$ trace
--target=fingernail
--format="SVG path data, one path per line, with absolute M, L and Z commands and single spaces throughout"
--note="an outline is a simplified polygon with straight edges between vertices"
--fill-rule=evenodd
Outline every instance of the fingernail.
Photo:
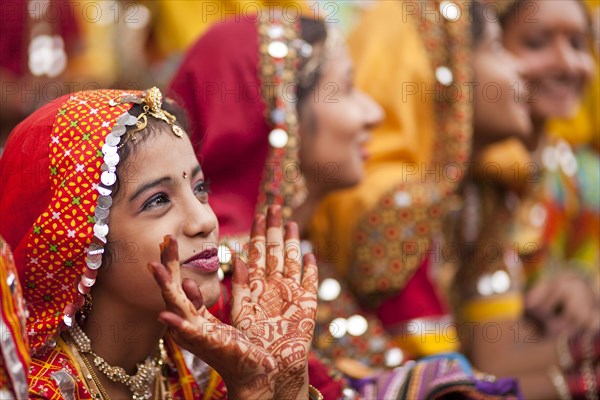
M 268 228 L 275 227 L 281 227 L 282 221 L 282 216 L 281 207 L 278 205 L 271 205 L 268 210 L 267 217 L 267 226 Z
M 166 235 L 163 242 L 160 246 L 161 254 L 161 263 L 166 266 L 169 262 L 178 260 L 178 247 L 176 239 L 171 235 Z
M 298 226 L 295 222 L 291 221 L 287 223 L 286 223 L 284 236 L 284 240 L 299 239 L 299 233 Z
M 316 266 L 316 259 L 313 253 L 307 253 L 306 255 L 305 253 L 304 260 L 305 264 L 315 264 Z

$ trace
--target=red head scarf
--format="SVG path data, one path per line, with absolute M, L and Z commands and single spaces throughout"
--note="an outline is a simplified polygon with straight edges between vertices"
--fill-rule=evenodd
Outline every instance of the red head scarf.
M 283 205 L 284 217 L 289 217 L 294 203 L 303 192 L 303 178 L 299 175 L 297 150 L 299 145 L 295 97 L 295 88 L 300 46 L 298 23 L 286 20 L 277 15 L 263 16 L 254 18 L 242 17 L 213 27 L 189 50 L 170 87 L 169 94 L 191 112 L 191 138 L 207 177 L 213 181 L 211 205 L 219 219 L 221 235 L 228 236 L 249 233 L 254 213 L 266 204 L 276 203 Z
M 54 335 L 65 325 L 69 325 L 77 308 L 83 306 L 83 295 L 89 292 L 102 261 L 103 246 L 106 241 L 108 213 L 111 202 L 110 189 L 116 177 L 114 171 L 118 162 L 117 147 L 126 125 L 133 125 L 137 119 L 127 113 L 133 104 L 118 101 L 125 93 L 116 91 L 95 91 L 78 93 L 60 98 L 41 108 L 16 127 L 10 137 L 0 163 L 0 209 L 2 213 L 0 220 L 0 233 L 13 248 L 16 263 L 23 287 L 23 293 L 28 309 L 27 327 L 31 348 L 34 353 L 45 345 L 52 344 Z
M 263 167 L 267 157 L 269 127 L 265 118 L 265 104 L 262 99 L 258 72 L 259 54 L 256 22 L 243 18 L 239 23 L 230 22 L 218 25 L 207 32 L 188 52 L 169 89 L 169 95 L 180 102 L 191 114 L 190 135 L 205 174 L 211 181 L 211 190 L 215 195 L 209 201 L 219 220 L 221 235 L 228 235 L 249 232 L 255 209 Z

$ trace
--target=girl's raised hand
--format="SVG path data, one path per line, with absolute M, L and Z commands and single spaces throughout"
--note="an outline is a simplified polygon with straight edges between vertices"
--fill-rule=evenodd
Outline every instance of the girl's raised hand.
M 312 253 L 304 256 L 304 269 L 302 263 L 298 228 L 294 222 L 288 223 L 283 234 L 281 210 L 280 206 L 269 206 L 267 216 L 257 215 L 253 224 L 247 265 L 236 256 L 232 290 L 233 294 L 232 323 L 235 327 L 244 332 L 248 338 L 268 351 L 277 361 L 280 370 L 275 389 L 277 398 L 291 399 L 308 397 L 308 383 L 307 360 L 315 325 L 318 279 L 316 262 Z
M 169 327 L 177 343 L 203 360 L 218 372 L 227 385 L 229 398 L 240 399 L 270 399 L 275 397 L 275 386 L 280 375 L 276 359 L 270 352 L 259 344 L 254 343 L 241 331 L 218 320 L 206 308 L 197 284 L 188 278 L 181 282 L 177 243 L 175 238 L 167 235 L 161 246 L 161 261 L 148 264 L 160 288 L 168 310 L 161 313 L 159 319 Z
M 316 261 L 312 254 L 305 255 L 302 265 L 298 227 L 292 221 L 286 225 L 284 238 L 280 206 L 270 206 L 266 217 L 258 214 L 254 221 L 247 265 L 238 257 L 234 257 L 232 326 L 223 323 L 210 314 L 204 305 L 201 294 L 195 282 L 188 279 L 181 282 L 176 239 L 167 236 L 161 247 L 161 263 L 149 263 L 150 267 L 161 290 L 168 310 L 160 314 L 160 320 L 170 327 L 174 338 L 181 346 L 202 359 L 217 371 L 225 381 L 230 398 L 265 398 L 308 399 L 308 355 L 315 325 L 318 280 Z

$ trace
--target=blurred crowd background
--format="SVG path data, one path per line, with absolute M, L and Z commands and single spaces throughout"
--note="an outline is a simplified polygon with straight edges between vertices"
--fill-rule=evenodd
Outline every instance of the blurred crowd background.
M 2 23 L 0 27 L 0 82 L 2 94 L 0 116 L 0 147 L 13 127 L 34 110 L 48 101 L 74 91 L 98 88 L 145 88 L 150 85 L 165 86 L 173 76 L 186 50 L 213 24 L 238 15 L 250 15 L 257 12 L 261 6 L 265 10 L 281 7 L 286 8 L 290 16 L 301 15 L 321 17 L 347 32 L 354 23 L 362 9 L 372 6 L 372 1 L 351 1 L 329 2 L 280 0 L 235 1 L 155 0 L 144 1 L 90 0 L 73 1 L 67 0 L 5 0 L 1 6 Z
M 151 84 L 166 85 L 176 70 L 186 49 L 213 24 L 236 15 L 251 15 L 261 7 L 265 10 L 283 6 L 291 15 L 317 16 L 349 33 L 365 10 L 373 7 L 377 0 L 328 1 L 272 0 L 158 0 L 136 1 L 102 0 L 4 0 L 0 6 L 2 21 L 0 28 L 0 81 L 2 97 L 0 101 L 0 148 L 13 127 L 32 111 L 49 100 L 73 91 L 105 87 L 144 88 Z M 573 143 L 598 142 L 598 119 L 580 115 L 570 122 L 556 121 L 552 131 Z M 598 1 L 587 0 L 594 21 L 595 47 L 599 47 Z M 598 106 L 598 81 L 596 77 L 588 103 L 590 111 Z

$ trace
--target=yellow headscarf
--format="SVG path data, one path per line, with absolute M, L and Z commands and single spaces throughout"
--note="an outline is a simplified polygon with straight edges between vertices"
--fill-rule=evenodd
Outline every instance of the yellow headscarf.
M 366 246 L 357 246 L 357 229 L 373 213 L 374 218 L 402 230 L 404 226 L 396 218 L 404 206 L 398 205 L 395 211 L 380 212 L 382 202 L 410 200 L 411 206 L 407 208 L 415 225 L 436 223 L 437 217 L 428 218 L 431 203 L 441 200 L 419 185 L 420 173 L 408 178 L 408 170 L 431 168 L 433 163 L 438 169 L 450 161 L 462 162 L 468 156 L 471 131 L 471 107 L 464 97 L 454 101 L 447 101 L 444 83 L 459 86 L 470 80 L 470 31 L 465 9 L 460 10 L 462 17 L 455 21 L 444 21 L 442 5 L 434 1 L 415 2 L 409 1 L 381 1 L 367 12 L 348 40 L 355 63 L 356 85 L 370 95 L 384 108 L 386 115 L 384 123 L 373 131 L 373 137 L 368 149 L 371 157 L 366 163 L 366 176 L 360 186 L 333 194 L 325 199 L 313 218 L 311 233 L 313 241 L 323 248 L 335 249 L 334 257 L 338 271 L 345 275 L 349 268 L 353 271 L 348 277 L 357 277 L 357 258 L 369 258 L 370 245 L 393 246 L 394 240 L 373 237 L 372 233 L 381 228 L 381 224 L 372 230 L 365 228 Z M 383 271 L 402 250 L 387 248 L 377 270 L 365 274 L 365 286 L 354 289 L 367 295 L 375 292 L 376 280 L 388 279 L 392 282 L 386 291 L 400 290 L 418 264 L 413 259 L 403 264 L 411 265 L 400 274 Z M 415 241 L 421 243 L 429 242 L 435 228 L 428 226 Z M 439 194 L 442 198 L 452 191 L 452 182 L 442 180 Z M 396 189 L 407 183 L 411 188 Z M 407 190 L 401 193 L 393 190 Z
M 374 98 L 384 109 L 386 116 L 385 122 L 373 132 L 373 137 L 368 146 L 370 158 L 365 165 L 365 180 L 355 188 L 334 193 L 325 199 L 313 218 L 311 233 L 315 242 L 325 246 L 334 242 L 337 251 L 334 257 L 337 269 L 343 273 L 349 263 L 350 251 L 357 220 L 364 211 L 372 208 L 383 194 L 391 185 L 389 178 L 398 174 L 399 163 L 404 161 L 419 163 L 429 160 L 434 131 L 432 102 L 422 103 L 419 96 L 410 95 L 403 99 L 402 90 L 406 82 L 433 82 L 434 78 L 429 58 L 419 34 L 417 23 L 411 19 L 405 23 L 397 23 L 407 16 L 396 2 L 383 1 L 365 15 L 349 39 L 350 50 L 355 63 L 355 84 Z M 386 79 L 373 79 L 374 76 L 385 76 Z

